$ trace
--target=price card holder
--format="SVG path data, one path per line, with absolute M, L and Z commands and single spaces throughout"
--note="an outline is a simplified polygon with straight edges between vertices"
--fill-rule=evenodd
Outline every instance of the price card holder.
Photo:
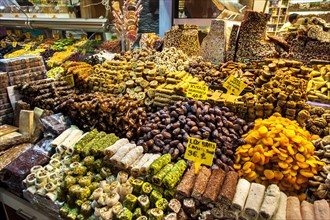
M 68 84 L 72 87 L 74 87 L 75 83 L 74 84 L 74 79 L 72 74 L 68 75 L 60 78 L 63 80 L 67 82 L 68 82 Z
M 55 40 L 59 40 L 60 36 L 59 38 L 59 34 L 54 34 L 53 37 Z
M 87 41 L 87 35 L 83 34 L 82 36 L 81 34 L 81 40 L 85 41 L 86 39 Z
M 29 39 L 31 38 L 31 33 L 30 32 L 26 32 L 25 35 L 26 38 Z
M 38 40 L 43 41 L 44 39 L 44 35 L 39 35 L 38 38 Z
M 97 41 L 101 41 L 102 40 L 101 35 L 97 34 L 96 36 L 95 34 L 95 40 Z
M 184 157 L 185 159 L 193 161 L 195 165 L 195 174 L 197 174 L 199 169 L 200 165 L 203 164 L 210 166 L 212 166 L 214 156 L 216 148 L 216 143 L 196 138 L 190 138 L 192 137 L 188 138 L 188 141 Z
M 15 47 L 17 46 L 17 42 L 15 40 L 13 43 L 12 41 L 12 46 Z
M 232 94 L 236 96 L 239 96 L 242 91 L 243 91 L 246 86 L 246 84 L 232 75 L 231 74 L 223 85 L 223 87 L 227 89 L 227 94 Z
M 208 88 L 208 86 L 203 84 L 199 84 L 201 83 L 197 84 L 189 84 L 189 86 L 186 95 L 189 98 L 191 98 L 195 100 L 207 100 Z
M 5 42 L 3 41 L 1 41 L 1 47 L 4 48 L 7 46 Z

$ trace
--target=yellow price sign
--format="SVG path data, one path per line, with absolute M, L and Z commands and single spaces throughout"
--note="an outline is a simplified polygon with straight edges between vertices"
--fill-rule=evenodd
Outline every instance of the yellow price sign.
M 74 84 L 74 79 L 72 74 L 69 75 L 61 77 L 62 80 L 66 81 L 69 85 L 69 86 L 74 87 L 75 83 Z
M 87 35 L 83 34 L 82 36 L 81 34 L 81 40 L 85 41 L 86 39 L 87 41 Z
M 17 42 L 15 40 L 13 43 L 12 41 L 12 46 L 15 47 L 17 46 Z
M 3 41 L 1 41 L 1 47 L 4 48 L 7 46 L 5 42 Z
M 26 32 L 25 35 L 26 38 L 29 39 L 31 38 L 31 33 L 30 32 Z
M 227 94 L 232 94 L 236 96 L 239 96 L 242 91 L 243 91 L 246 86 L 246 84 L 242 81 L 238 79 L 232 75 L 230 75 L 223 85 L 223 87 L 227 89 Z
M 97 41 L 101 41 L 102 40 L 101 35 L 97 34 L 96 36 L 95 34 L 95 40 Z
M 12 31 L 11 30 L 7 30 L 7 35 L 11 35 L 12 33 Z
M 186 149 L 184 156 L 185 159 L 193 161 L 195 165 L 195 172 L 197 175 L 200 165 L 203 164 L 210 166 L 212 166 L 213 162 L 213 160 L 216 148 L 216 143 L 196 138 L 190 138 L 192 137 L 188 138 L 188 141 Z
M 15 34 L 19 36 L 21 36 L 22 32 L 21 30 L 15 30 Z
M 72 33 L 69 33 L 68 36 L 70 40 L 74 40 L 74 37 Z
M 207 100 L 208 88 L 208 86 L 204 84 L 194 84 L 190 83 L 188 88 L 186 94 L 187 97 L 196 100 Z
M 59 38 L 59 34 L 54 34 L 53 37 L 55 40 L 59 40 L 60 36 Z
M 39 35 L 38 38 L 38 40 L 43 41 L 44 39 L 44 35 Z

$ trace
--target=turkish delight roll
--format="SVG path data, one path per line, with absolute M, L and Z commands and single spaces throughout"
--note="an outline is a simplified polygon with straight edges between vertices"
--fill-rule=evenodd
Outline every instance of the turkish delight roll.
M 201 200 L 202 196 L 206 189 L 208 182 L 209 179 L 211 175 L 211 170 L 204 166 L 201 166 L 199 170 L 199 172 L 196 179 L 193 190 L 191 196 L 192 197 L 198 200 Z
M 214 171 L 213 169 L 208 183 L 205 191 L 202 197 L 202 202 L 203 204 L 207 204 L 212 202 L 216 202 L 218 196 L 220 192 L 222 184 L 223 184 L 226 174 L 222 169 L 215 169 Z
M 315 218 L 314 210 L 314 206 L 313 204 L 306 201 L 303 201 L 301 204 L 301 211 L 302 219 L 305 220 L 314 220 Z
M 234 171 L 229 171 L 226 175 L 224 182 L 221 189 L 220 193 L 218 197 L 218 200 L 225 204 L 230 206 L 233 200 L 236 190 L 238 179 L 238 174 Z
M 194 187 L 195 182 L 197 175 L 195 175 L 195 173 L 194 166 L 192 166 L 184 175 L 182 180 L 177 187 L 177 194 L 183 197 L 188 198 L 191 196 L 192 191 Z
M 327 201 L 324 198 L 323 200 L 319 200 L 314 202 L 314 208 L 315 216 L 315 220 L 322 220 L 329 219 L 330 217 L 329 205 Z
M 245 179 L 241 178 L 238 182 L 235 195 L 233 200 L 232 209 L 234 210 L 241 211 L 244 207 L 246 200 L 247 199 L 250 188 L 250 182 Z
M 286 218 L 286 211 L 287 201 L 287 197 L 285 193 L 281 192 L 280 195 L 279 203 L 277 209 L 276 213 L 275 214 L 272 219 L 273 220 L 281 220 Z
M 287 198 L 286 216 L 286 219 L 289 220 L 302 220 L 302 218 L 300 210 L 300 202 L 298 198 L 293 196 L 291 196 Z
M 248 197 L 244 208 L 244 212 L 252 219 L 257 219 L 259 214 L 260 207 L 261 207 L 264 195 L 265 190 L 265 186 L 257 183 L 252 183 L 250 189 Z
M 267 187 L 267 188 L 263 202 L 260 209 L 260 219 L 270 220 L 274 214 L 276 210 L 280 196 L 280 190 L 278 186 L 274 184 L 272 184 Z

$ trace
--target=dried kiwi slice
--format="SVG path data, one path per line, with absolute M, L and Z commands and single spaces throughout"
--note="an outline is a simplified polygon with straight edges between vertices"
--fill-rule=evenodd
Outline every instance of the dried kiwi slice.
M 153 100 L 151 98 L 147 97 L 147 99 L 146 97 L 144 101 L 145 105 L 149 106 L 153 104 Z
M 134 85 L 134 81 L 133 80 L 129 80 L 125 82 L 126 86 L 131 87 L 135 86 Z
M 136 93 L 141 92 L 143 91 L 143 88 L 140 86 L 136 86 L 134 89 L 134 92 L 138 92 Z
M 139 83 L 141 87 L 145 88 L 149 86 L 149 82 L 147 80 L 143 80 Z
M 139 92 L 137 95 L 137 99 L 140 100 L 141 100 L 145 99 L 146 95 L 145 92 Z
M 158 86 L 158 81 L 154 80 L 149 83 L 150 87 L 155 88 Z

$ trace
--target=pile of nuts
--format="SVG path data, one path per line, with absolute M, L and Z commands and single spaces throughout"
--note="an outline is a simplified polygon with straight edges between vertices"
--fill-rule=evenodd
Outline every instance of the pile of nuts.
M 190 100 L 187 102 L 178 102 L 174 105 L 167 107 L 155 113 L 149 113 L 146 122 L 140 129 L 140 138 L 137 144 L 144 146 L 145 152 L 166 153 L 170 153 L 174 162 L 183 158 L 189 137 L 197 138 L 216 142 L 217 146 L 214 158 L 214 168 L 221 168 L 227 171 L 233 169 L 233 155 L 236 147 L 246 142 L 240 138 L 242 134 L 247 132 L 253 125 L 248 126 L 244 120 L 239 118 L 226 107 L 211 106 L 208 102 Z
M 61 105 L 61 109 L 66 111 L 71 118 L 77 125 L 85 130 L 90 130 L 94 128 L 110 133 L 114 133 L 120 137 L 126 137 L 130 139 L 134 138 L 137 136 L 140 126 L 144 125 L 147 115 L 143 107 L 139 107 L 140 103 L 129 99 L 120 98 L 116 98 L 108 94 L 93 93 L 89 94 L 76 95 L 66 102 Z
M 325 110 L 324 108 L 320 107 L 314 107 L 310 109 L 310 117 L 306 122 L 306 129 L 312 133 L 321 136 L 319 137 L 323 137 L 330 134 L 329 126 L 330 120 L 330 110 Z
M 315 155 L 322 161 L 326 163 L 326 164 L 322 169 L 317 175 L 313 176 L 313 178 L 309 180 L 308 185 L 309 183 L 309 191 L 312 191 L 313 195 L 318 199 L 326 199 L 330 202 L 330 174 L 329 176 L 330 170 L 330 137 L 329 135 L 325 137 L 314 141 L 313 142 L 313 143 L 315 147 Z
M 280 114 L 276 113 L 267 120 L 257 119 L 253 129 L 243 136 L 247 144 L 238 147 L 235 154 L 236 158 L 234 168 L 238 171 L 239 175 L 250 181 L 254 181 L 264 185 L 277 184 L 281 190 L 290 194 L 299 194 L 305 192 L 308 182 L 308 180 L 318 173 L 318 170 L 324 166 L 324 163 L 314 156 L 314 147 L 311 141 L 319 136 L 313 136 L 307 131 L 298 126 L 298 122 L 283 118 Z

